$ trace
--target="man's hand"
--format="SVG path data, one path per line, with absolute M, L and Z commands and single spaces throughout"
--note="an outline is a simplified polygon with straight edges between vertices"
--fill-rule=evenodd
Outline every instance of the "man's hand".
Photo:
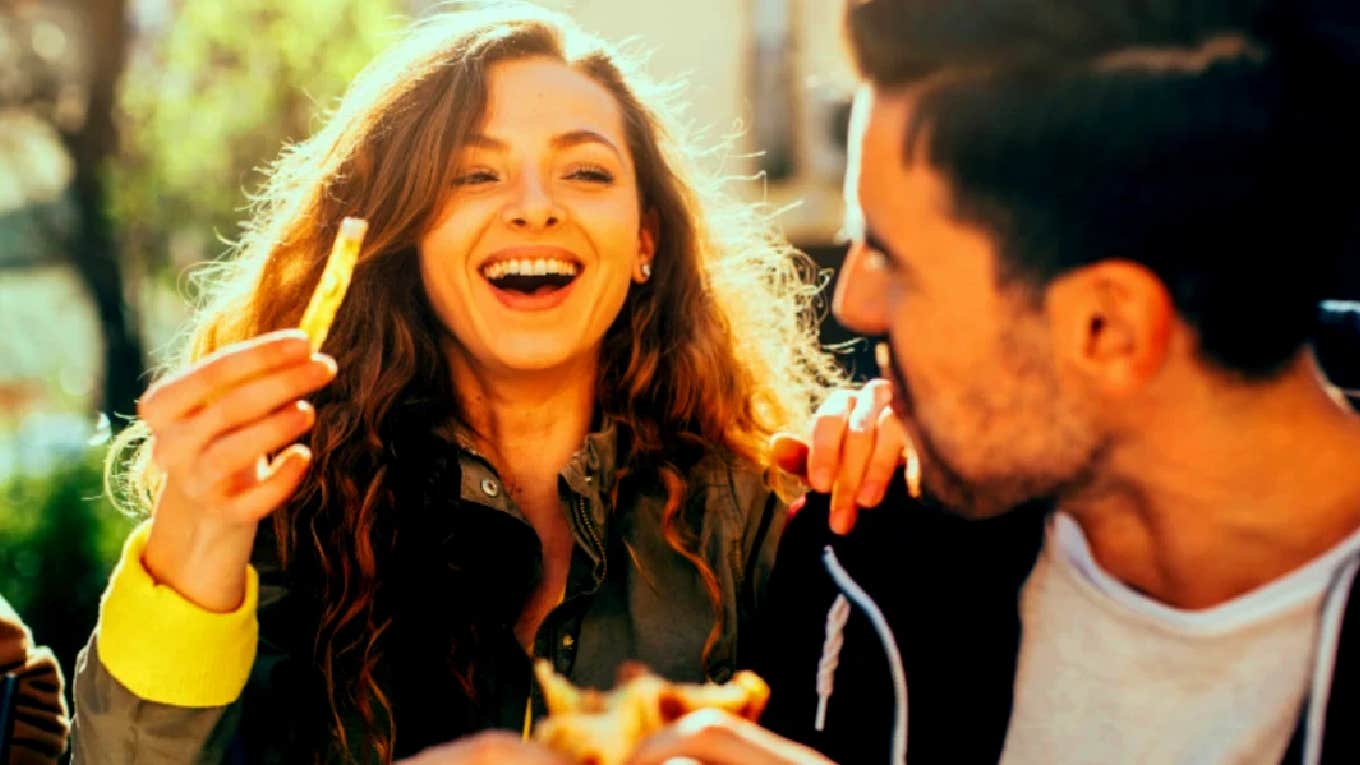
M 533 742 L 525 742 L 518 736 L 505 731 L 488 731 L 427 749 L 412 757 L 400 761 L 399 765 L 500 765 L 504 763 L 515 763 L 521 765 L 571 765 L 569 760 Z
M 858 391 L 836 391 L 817 409 L 807 436 L 779 433 L 771 439 L 772 458 L 778 467 L 803 479 L 813 491 L 831 494 L 830 526 L 835 533 L 846 534 L 854 527 L 859 507 L 873 507 L 882 502 L 894 470 L 901 464 L 908 441 L 905 431 L 890 407 L 891 385 L 887 380 L 874 379 Z
M 673 761 L 702 763 L 706 765 L 835 765 L 815 751 L 778 736 L 748 721 L 718 710 L 704 709 L 690 714 L 643 741 L 630 759 L 628 765 L 659 765 Z

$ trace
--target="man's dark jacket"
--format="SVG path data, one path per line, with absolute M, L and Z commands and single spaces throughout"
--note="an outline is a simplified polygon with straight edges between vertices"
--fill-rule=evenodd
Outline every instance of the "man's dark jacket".
M 1045 512 L 1039 507 L 1023 508 L 986 521 L 969 521 L 910 499 L 899 480 L 881 507 L 861 513 L 853 534 L 839 538 L 828 532 L 828 497 L 812 494 L 787 526 L 770 580 L 756 668 L 772 685 L 771 703 L 761 723 L 777 732 L 816 748 L 840 763 L 889 763 L 894 705 L 889 663 L 867 618 L 856 609 L 847 623 L 824 732 L 814 731 L 817 668 L 825 636 L 825 616 L 838 591 L 821 563 L 823 548 L 831 543 L 841 564 L 880 606 L 893 630 L 904 661 L 909 696 L 908 759 L 911 765 L 995 763 L 1000 759 L 1012 709 L 1014 680 L 1021 637 L 1018 597 L 1042 546 Z M 1360 763 L 1360 596 L 1353 585 L 1344 617 L 1325 720 L 1322 763 Z M 1301 763 L 1302 735 L 1297 728 L 1283 763 Z

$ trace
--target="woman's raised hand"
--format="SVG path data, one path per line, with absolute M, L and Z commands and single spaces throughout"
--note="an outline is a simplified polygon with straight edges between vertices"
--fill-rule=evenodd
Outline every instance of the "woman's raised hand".
M 314 422 L 314 411 L 303 397 L 328 383 L 337 373 L 333 358 L 311 352 L 307 337 L 299 330 L 281 330 L 222 348 L 183 371 L 154 384 L 139 401 L 139 415 L 151 431 L 153 461 L 164 474 L 164 485 L 153 510 L 151 529 L 143 561 L 151 575 L 201 607 L 216 612 L 238 608 L 245 594 L 246 569 L 258 522 L 288 499 L 299 484 L 311 459 L 310 450 L 295 442 Z
M 887 380 L 873 379 L 858 391 L 836 391 L 825 400 L 814 415 L 806 435 L 776 434 L 771 441 L 773 461 L 782 469 L 803 479 L 812 491 L 831 494 L 830 526 L 837 534 L 847 534 L 854 527 L 859 507 L 874 507 L 882 502 L 894 470 L 902 463 L 908 443 L 906 432 L 890 407 L 892 388 Z

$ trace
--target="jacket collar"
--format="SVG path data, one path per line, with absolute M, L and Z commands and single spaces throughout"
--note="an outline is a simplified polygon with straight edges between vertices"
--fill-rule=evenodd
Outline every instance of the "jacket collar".
M 606 521 L 606 500 L 613 488 L 618 451 L 618 428 L 612 421 L 606 421 L 600 430 L 588 434 L 580 447 L 570 458 L 567 464 L 559 473 L 559 479 L 572 492 L 586 500 L 592 519 L 602 529 Z M 474 502 L 520 516 L 504 490 L 501 477 L 485 455 L 477 450 L 465 428 L 458 427 L 453 431 L 461 471 L 459 493 L 462 500 Z

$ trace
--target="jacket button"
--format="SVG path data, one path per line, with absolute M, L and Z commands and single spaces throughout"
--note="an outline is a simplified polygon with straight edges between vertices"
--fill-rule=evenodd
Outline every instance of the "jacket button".
M 574 637 L 570 634 L 565 634 L 561 639 L 561 644 L 563 648 L 567 649 L 571 649 L 574 644 Z
M 498 496 L 500 492 L 500 486 L 494 479 L 486 478 L 481 481 L 481 490 L 489 497 L 494 498 Z

